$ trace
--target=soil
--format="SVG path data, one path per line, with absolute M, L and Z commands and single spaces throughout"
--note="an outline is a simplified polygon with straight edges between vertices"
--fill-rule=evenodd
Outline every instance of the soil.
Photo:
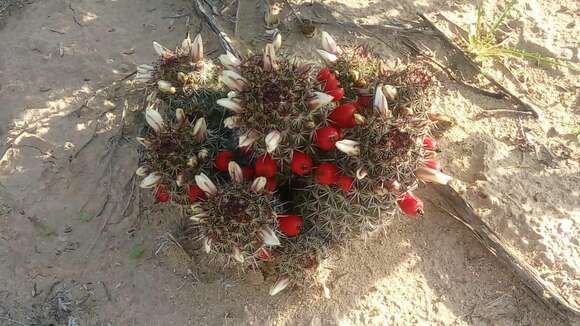
M 153 39 L 169 46 L 179 43 L 187 31 L 202 32 L 207 53 L 215 55 L 222 51 L 214 35 L 195 14 L 191 15 L 191 1 L 177 0 L 160 1 L 47 0 L 30 2 L 4 19 L 0 29 L 0 258 L 0 325 L 36 324 L 89 325 L 386 325 L 560 325 L 564 323 L 545 307 L 461 225 L 440 209 L 437 199 L 424 192 L 426 215 L 417 221 L 402 217 L 364 241 L 356 242 L 332 258 L 331 299 L 326 299 L 318 288 L 286 292 L 273 298 L 268 295 L 269 284 L 258 274 L 243 275 L 208 266 L 203 255 L 186 257 L 168 233 L 174 231 L 177 210 L 169 205 L 154 205 L 150 192 L 140 192 L 133 178 L 139 155 L 134 137 L 137 131 L 132 120 L 139 116 L 139 101 L 131 90 L 130 76 L 138 64 L 154 61 Z M 455 177 L 453 183 L 507 244 L 533 266 L 570 301 L 580 305 L 580 166 L 580 102 L 578 73 L 566 68 L 548 67 L 520 60 L 508 60 L 504 65 L 493 65 L 489 71 L 511 90 L 529 99 L 541 111 L 538 119 L 519 114 L 500 114 L 488 110 L 508 107 L 509 103 L 480 95 L 448 79 L 445 74 L 438 75 L 441 89 L 433 104 L 457 122 L 440 137 L 444 170 Z M 510 35 L 515 35 L 517 47 L 579 62 L 579 4 L 572 1 L 542 0 L 516 6 L 520 15 L 509 19 Z M 464 28 L 474 16 L 475 5 L 461 1 L 365 1 L 343 0 L 294 5 L 302 15 L 320 20 L 370 24 L 417 19 L 414 12 L 421 11 L 435 18 L 438 12 Z M 361 30 L 331 23 L 323 27 L 341 42 L 371 42 L 390 61 L 405 50 L 394 31 Z M 285 49 L 299 49 L 303 56 L 312 60 L 319 40 L 304 38 L 286 6 L 282 28 Z M 253 45 L 263 44 L 261 22 L 252 17 L 263 2 L 241 1 L 239 39 Z M 466 64 L 431 36 L 417 35 L 415 41 L 433 50 L 437 59 L 460 69 Z M 222 15 L 235 18 L 236 3 Z M 487 12 L 497 7 L 496 1 L 486 1 Z M 450 26 L 439 16 L 438 26 L 447 30 Z M 223 18 L 224 25 L 234 30 L 232 23 Z M 381 44 L 370 33 L 386 41 Z

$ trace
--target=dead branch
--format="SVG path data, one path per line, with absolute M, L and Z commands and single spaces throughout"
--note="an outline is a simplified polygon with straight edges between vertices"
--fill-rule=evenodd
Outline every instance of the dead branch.
M 0 319 L 4 320 L 11 323 L 18 325 L 26 326 L 28 325 L 21 322 L 11 319 L 7 317 L 0 316 Z
M 538 299 L 559 316 L 565 320 L 569 321 L 580 317 L 580 308 L 560 295 L 556 288 L 542 279 L 535 269 L 526 262 L 517 256 L 485 222 L 476 214 L 474 210 L 451 186 L 436 185 L 432 188 L 439 194 L 441 199 L 449 209 L 440 207 L 451 216 L 466 226 L 475 236 L 492 254 L 500 259 L 506 266 L 510 268 L 522 282 Z
M 232 46 L 230 38 L 221 26 L 213 16 L 209 9 L 213 8 L 204 0 L 204 3 L 207 5 L 202 4 L 201 0 L 194 0 L 193 2 L 197 12 L 200 16 L 204 18 L 212 30 L 217 36 L 223 49 L 239 57 L 240 53 Z
M 237 3 L 234 26 L 234 37 L 238 37 L 239 35 L 238 26 L 239 28 L 239 21 L 241 5 L 241 0 L 238 0 Z
M 528 115 L 533 116 L 533 112 L 507 109 L 485 109 L 480 113 L 483 115 L 503 114 L 509 114 L 524 115 Z
M 72 13 L 72 16 L 74 23 L 81 27 L 85 27 L 85 25 L 81 24 L 78 20 L 76 16 L 76 10 L 73 8 L 71 3 L 69 2 L 68 6 Z
M 92 251 L 96 245 L 100 237 L 105 230 L 107 226 L 112 218 L 114 214 L 115 209 L 117 205 L 115 205 L 111 210 L 110 214 L 107 217 L 103 222 L 97 234 L 94 238 L 91 244 L 87 250 L 85 256 L 88 259 Z

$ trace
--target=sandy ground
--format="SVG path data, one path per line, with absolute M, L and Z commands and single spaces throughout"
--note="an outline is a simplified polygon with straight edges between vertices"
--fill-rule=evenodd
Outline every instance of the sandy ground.
M 131 128 L 118 133 L 123 110 L 135 110 L 134 102 L 124 102 L 127 87 L 122 80 L 140 63 L 153 61 L 152 39 L 172 46 L 185 35 L 185 18 L 162 18 L 189 12 L 189 1 L 118 0 L 44 1 L 34 1 L 5 20 L 0 34 L 0 293 L 0 325 L 14 325 L 9 319 L 27 324 L 50 317 L 64 324 L 72 320 L 82 325 L 445 325 L 562 325 L 561 321 L 532 297 L 523 285 L 472 237 L 470 232 L 437 208 L 437 199 L 428 200 L 426 217 L 417 221 L 401 219 L 366 242 L 356 243 L 333 261 L 332 299 L 326 299 L 316 290 L 287 292 L 271 299 L 264 282 L 258 275 L 240 276 L 235 273 L 205 268 L 203 257 L 180 257 L 176 247 L 164 239 L 172 223 L 165 217 L 176 213 L 171 207 L 154 207 L 147 193 L 127 207 L 133 194 L 133 173 L 138 158 Z M 481 115 L 485 109 L 503 107 L 507 104 L 478 95 L 442 78 L 442 91 L 433 102 L 459 122 L 442 138 L 444 167 L 458 179 L 454 183 L 504 240 L 572 300 L 578 301 L 580 197 L 578 75 L 565 69 L 540 68 L 533 64 L 514 61 L 498 78 L 512 89 L 527 96 L 541 108 L 540 119 L 505 115 Z M 520 47 L 578 61 L 578 5 L 572 1 L 529 1 L 513 24 Z M 412 18 L 416 10 L 428 13 L 442 12 L 455 22 L 466 22 L 475 9 L 469 3 L 444 1 L 404 2 L 326 1 L 319 5 L 303 8 L 305 14 L 315 14 L 320 18 L 371 24 L 394 18 Z M 318 44 L 303 37 L 288 24 L 285 46 L 303 49 L 306 54 Z M 195 15 L 190 28 L 196 33 L 202 25 L 207 52 L 218 51 L 218 43 Z M 341 41 L 352 40 L 357 32 L 338 26 L 327 27 Z M 256 28 L 240 27 L 239 38 L 253 42 L 262 23 L 254 22 Z M 242 19 L 250 20 L 255 3 L 243 1 Z M 390 56 L 401 49 L 395 44 L 378 47 Z M 50 310 L 55 301 L 60 307 L 56 313 Z

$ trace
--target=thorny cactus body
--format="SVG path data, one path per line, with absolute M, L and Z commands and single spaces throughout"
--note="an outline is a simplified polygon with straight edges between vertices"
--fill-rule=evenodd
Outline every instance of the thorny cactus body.
M 144 137 L 139 137 L 138 141 L 145 147 L 145 156 L 140 168 L 137 170 L 137 174 L 145 177 L 141 183 L 142 188 L 154 188 L 156 195 L 160 201 L 165 201 L 170 198 L 175 202 L 185 204 L 193 200 L 190 187 L 194 182 L 194 175 L 208 171 L 218 138 L 208 131 L 205 119 L 201 118 L 190 122 L 181 109 L 176 111 L 176 123 L 170 126 L 166 123 L 159 112 L 154 108 L 160 104 L 156 102 L 145 110 L 145 117 L 151 129 Z
M 218 79 L 218 68 L 211 59 L 204 58 L 203 49 L 203 42 L 201 37 L 199 33 L 192 42 L 188 34 L 181 44 L 174 50 L 168 49 L 155 41 L 153 46 L 160 59 L 153 65 L 144 64 L 139 66 L 135 80 L 145 82 L 154 96 L 162 100 L 172 109 L 182 108 L 189 117 L 206 116 L 212 107 L 216 99 L 222 97 L 224 93 Z
M 271 254 L 262 259 L 265 263 L 263 268 L 266 273 L 275 273 L 277 280 L 270 291 L 270 295 L 274 295 L 283 290 L 288 286 L 295 285 L 300 287 L 309 286 L 320 282 L 319 276 L 321 267 L 328 255 L 328 250 L 326 241 L 318 236 L 311 236 L 306 234 L 293 238 L 283 239 L 281 246 L 275 248 Z
M 426 160 L 434 157 L 435 152 L 426 148 L 423 143 L 425 139 L 430 137 L 430 131 L 434 124 L 429 118 L 428 114 L 430 107 L 428 101 L 430 78 L 426 70 L 416 66 L 411 66 L 398 71 L 389 72 L 378 79 L 376 86 L 373 108 L 360 108 L 359 112 L 365 121 L 364 125 L 350 129 L 344 140 L 345 144 L 337 144 L 338 148 L 349 156 L 341 160 L 341 165 L 345 170 L 354 172 L 360 180 L 359 187 L 366 191 L 372 191 L 378 194 L 395 194 L 414 189 L 418 178 L 424 180 L 416 172 L 424 166 Z M 350 144 L 347 140 L 353 140 Z
M 229 262 L 237 262 L 241 267 L 256 266 L 263 251 L 270 251 L 272 247 L 280 245 L 280 241 L 275 232 L 277 225 L 276 203 L 271 193 L 265 189 L 266 178 L 260 176 L 252 181 L 245 181 L 240 166 L 234 162 L 229 162 L 229 172 L 232 182 L 215 185 L 204 173 L 196 176 L 197 185 L 205 192 L 207 198 L 193 205 L 191 220 L 198 229 L 206 253 L 233 259 L 225 259 Z
M 336 78 L 337 82 L 337 87 L 343 91 L 344 95 L 344 100 L 356 103 L 362 106 L 366 106 L 371 103 L 372 94 L 369 90 L 376 78 L 386 69 L 386 65 L 380 58 L 376 56 L 368 46 L 362 45 L 347 45 L 339 47 L 334 39 L 327 33 L 323 31 L 321 34 L 322 49 L 316 50 L 326 65 L 319 73 L 318 79 L 323 85 L 328 86 L 329 82 L 328 78 Z
M 225 120 L 226 127 L 238 129 L 240 134 L 239 147 L 254 148 L 258 153 L 269 153 L 289 159 L 292 151 L 297 150 L 308 152 L 313 152 L 312 141 L 315 130 L 325 122 L 325 111 L 323 107 L 332 101 L 332 97 L 326 94 L 315 91 L 315 82 L 311 75 L 310 66 L 300 64 L 285 57 L 277 57 L 273 45 L 268 43 L 262 55 L 254 55 L 240 60 L 232 56 L 228 57 L 221 56 L 222 63 L 230 70 L 225 70 L 222 74 L 221 79 L 232 91 L 227 98 L 220 99 L 217 103 L 234 112 L 232 116 Z
M 390 222 L 395 212 L 391 202 L 385 200 L 385 196 L 378 196 L 373 192 L 360 189 L 357 181 L 354 186 L 357 190 L 347 193 L 335 187 L 324 185 L 314 184 L 301 191 L 297 201 L 299 202 L 297 209 L 305 218 L 308 223 L 305 227 L 306 234 L 315 234 L 325 241 L 327 245 L 363 236 Z

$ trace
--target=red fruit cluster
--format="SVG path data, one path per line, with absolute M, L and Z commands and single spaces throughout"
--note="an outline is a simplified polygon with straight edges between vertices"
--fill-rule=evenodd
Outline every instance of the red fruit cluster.
M 406 192 L 400 196 L 400 197 L 397 201 L 398 205 L 402 212 L 409 216 L 414 217 L 418 215 L 421 216 L 423 213 L 423 209 L 424 205 L 421 199 L 415 196 L 410 192 Z
M 258 255 L 258 258 L 263 261 L 268 261 L 272 255 L 268 249 L 264 248 L 260 248 Z
M 233 160 L 234 156 L 234 153 L 228 150 L 223 150 L 219 152 L 218 152 L 214 160 L 214 164 L 217 170 L 224 172 L 227 172 L 229 163 Z
M 429 159 L 424 162 L 424 166 L 425 166 L 432 169 L 437 170 L 441 170 L 441 166 L 439 162 L 437 160 L 433 159 Z
M 323 163 L 318 165 L 316 169 L 316 179 L 319 184 L 326 185 L 337 185 L 345 192 L 349 192 L 352 188 L 354 182 L 354 178 L 345 175 L 341 175 L 338 170 L 337 166 L 331 163 Z
M 190 185 L 189 186 L 188 195 L 189 203 L 191 204 L 197 201 L 201 200 L 205 198 L 205 194 L 201 188 L 194 184 Z
M 329 151 L 335 148 L 335 143 L 342 138 L 342 134 L 341 130 L 335 127 L 331 126 L 326 126 L 316 130 L 314 135 L 315 141 L 319 148 L 324 151 Z
M 267 178 L 267 182 L 265 186 L 265 190 L 266 189 L 270 192 L 275 192 L 277 187 L 276 180 L 275 178 L 271 177 L 272 178 Z
M 268 163 L 260 162 L 260 157 L 256 162 L 256 170 L 250 166 L 243 166 L 241 167 L 244 178 L 244 180 L 249 181 L 253 180 L 255 175 L 269 177 L 275 175 L 277 167 L 275 162 L 268 155 Z M 217 170 L 224 172 L 228 172 L 229 163 L 234 160 L 235 155 L 232 151 L 226 150 L 222 150 L 215 155 L 214 161 L 214 165 Z M 271 167 L 272 162 L 274 163 L 274 168 Z M 260 173 L 257 172 L 259 167 Z
M 423 141 L 423 145 L 424 149 L 431 151 L 437 151 L 438 145 L 437 147 L 437 142 L 432 138 L 428 136 L 425 136 Z
M 294 150 L 292 154 L 292 159 L 290 165 L 292 172 L 298 175 L 303 176 L 310 174 L 313 166 L 313 162 L 312 158 L 308 155 L 300 151 Z
M 324 68 L 319 71 L 317 76 L 317 80 L 322 83 L 323 83 L 324 87 L 324 91 L 329 95 L 333 97 L 333 101 L 338 102 L 343 98 L 345 93 L 343 88 L 340 88 L 340 83 L 333 72 L 328 68 Z
M 263 154 L 257 158 L 255 162 L 254 171 L 256 176 L 262 176 L 267 178 L 271 178 L 275 176 L 277 172 L 277 167 L 278 169 L 277 162 L 268 154 Z
M 159 202 L 166 202 L 170 200 L 171 198 L 171 196 L 168 190 L 166 185 L 161 184 L 159 185 L 158 185 L 156 190 L 155 192 L 155 196 Z
M 337 182 L 337 185 L 339 185 L 343 191 L 344 192 L 349 192 L 352 188 L 354 182 L 354 178 L 349 176 L 344 175 L 340 175 Z
M 280 215 L 278 218 L 278 225 L 281 232 L 285 235 L 290 237 L 297 236 L 300 232 L 304 222 L 302 217 L 298 215 Z
M 359 107 L 365 108 L 369 108 L 372 106 L 373 100 L 373 96 L 369 94 L 362 94 L 364 95 L 359 95 L 357 98 L 357 102 L 356 102 Z
M 348 103 L 341 105 L 334 109 L 330 114 L 328 118 L 333 126 L 340 128 L 351 128 L 355 127 L 357 123 L 355 118 L 355 114 L 357 113 L 358 108 L 358 104 L 354 103 Z

